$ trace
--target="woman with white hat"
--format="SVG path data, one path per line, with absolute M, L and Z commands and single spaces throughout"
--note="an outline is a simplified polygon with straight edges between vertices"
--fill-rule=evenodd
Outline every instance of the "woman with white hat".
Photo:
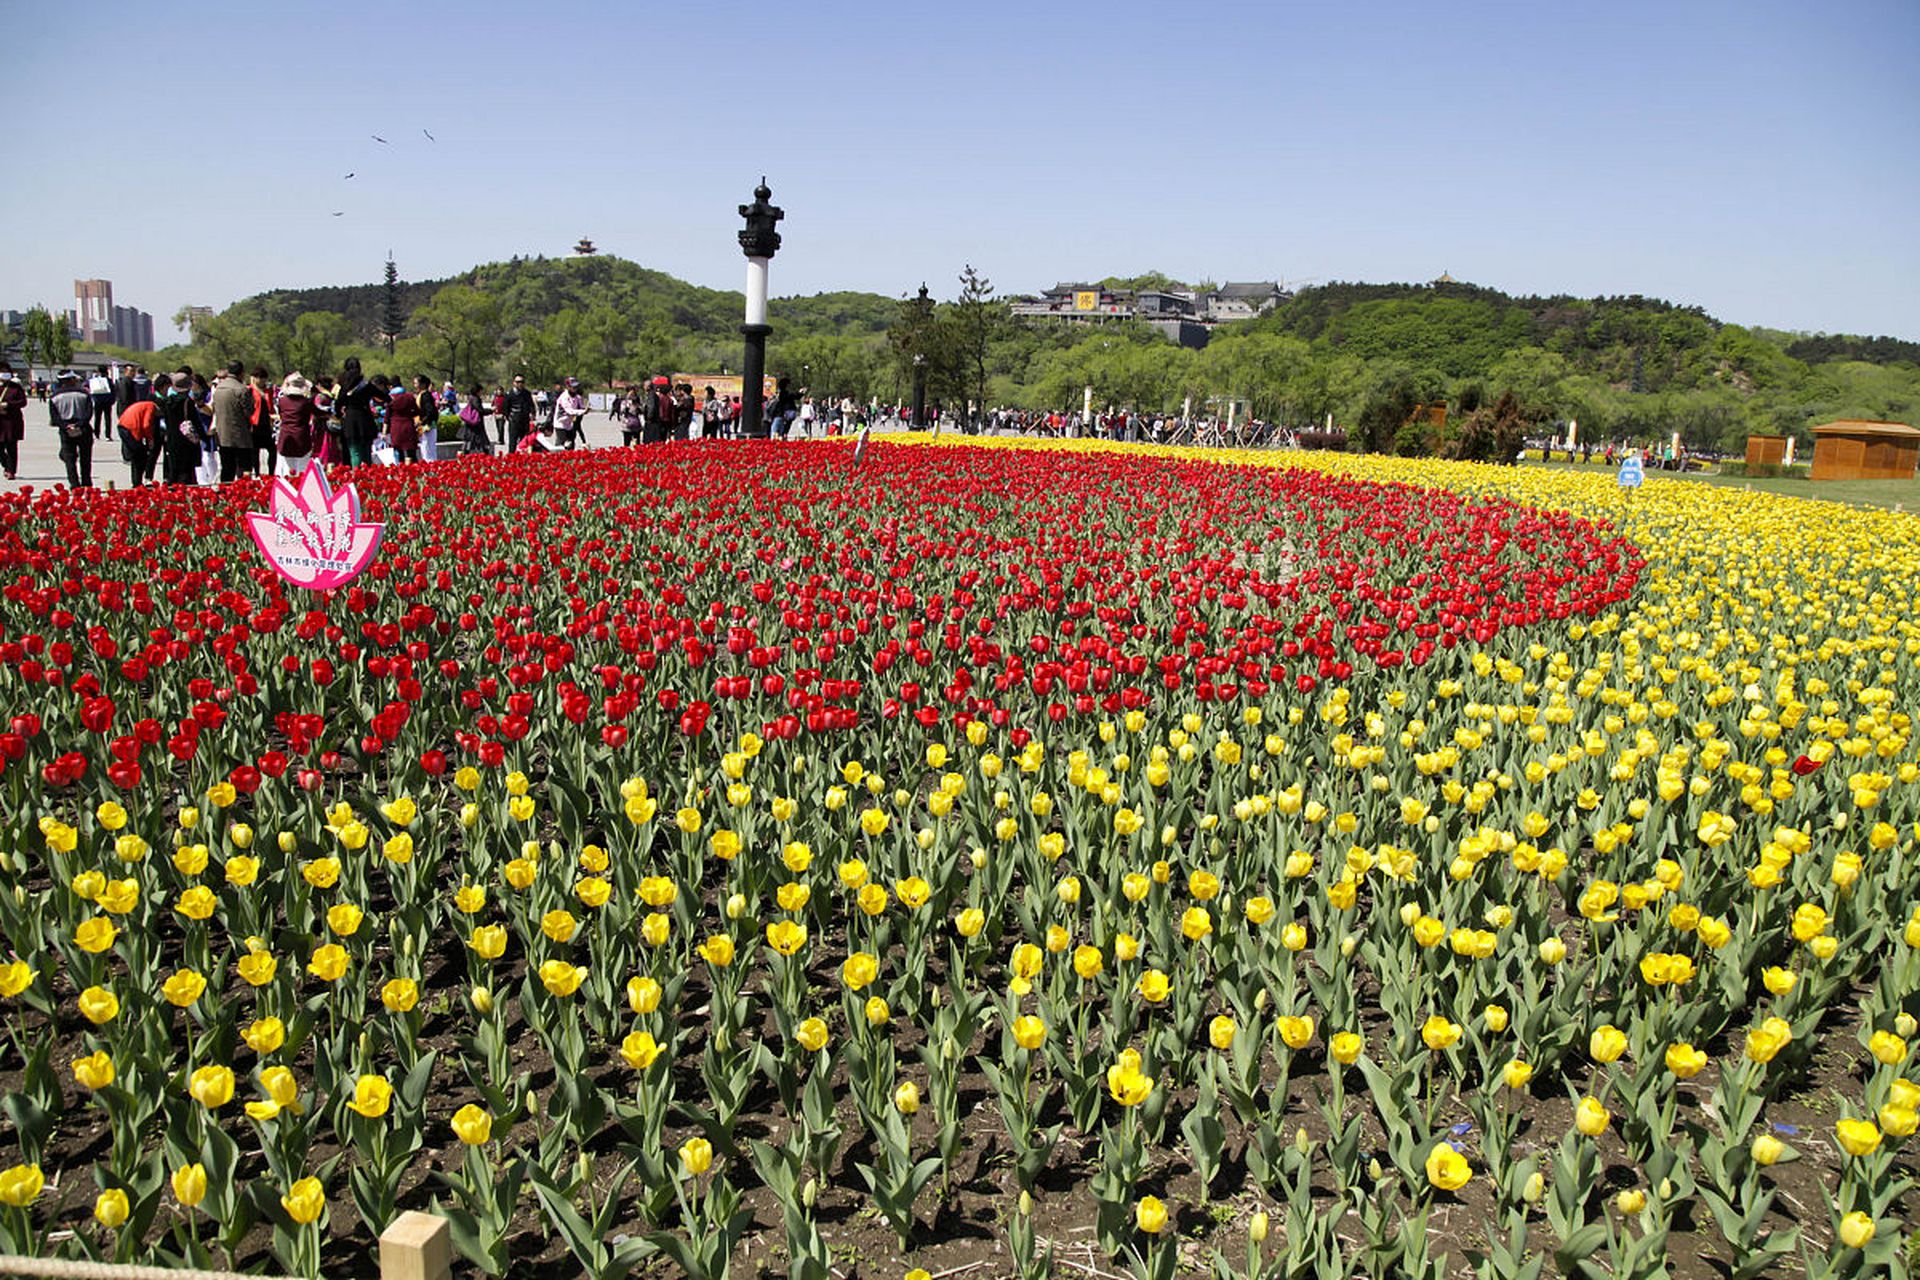
M 298 478 L 304 473 L 314 453 L 316 425 L 311 382 L 298 372 L 293 372 L 284 377 L 275 408 L 279 424 L 279 431 L 276 443 L 278 454 L 276 474 Z

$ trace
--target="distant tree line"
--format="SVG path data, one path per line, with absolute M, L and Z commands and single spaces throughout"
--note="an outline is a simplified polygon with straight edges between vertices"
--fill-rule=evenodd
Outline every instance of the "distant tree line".
M 1298 428 L 1332 421 L 1367 446 L 1395 452 L 1472 453 L 1518 422 L 1530 430 L 1577 419 L 1583 439 L 1664 439 L 1676 431 L 1690 447 L 1736 449 L 1751 431 L 1802 433 L 1830 418 L 1920 419 L 1920 344 L 1889 338 L 1795 334 L 1720 323 L 1699 309 L 1642 297 L 1521 297 L 1470 284 L 1331 284 L 1305 289 L 1259 319 L 1217 328 L 1204 350 L 1181 349 L 1139 323 L 1077 325 L 1012 319 L 984 273 L 967 265 L 922 306 L 914 299 L 848 292 L 775 300 L 769 367 L 819 396 L 906 401 L 918 368 L 930 401 L 958 414 L 987 407 L 1078 408 L 1088 387 L 1098 408 L 1222 415 L 1229 401 L 1262 420 Z M 721 373 L 739 367 L 741 294 L 702 288 L 612 256 L 489 263 L 445 281 L 267 292 L 195 322 L 191 346 L 154 357 L 265 363 L 277 370 L 329 371 L 351 353 L 373 368 L 486 383 L 519 372 L 540 383 L 571 374 L 595 384 L 657 372 Z M 1112 282 L 1124 287 L 1180 288 L 1180 281 L 1154 271 Z M 1410 421 L 1414 407 L 1448 407 L 1444 432 Z

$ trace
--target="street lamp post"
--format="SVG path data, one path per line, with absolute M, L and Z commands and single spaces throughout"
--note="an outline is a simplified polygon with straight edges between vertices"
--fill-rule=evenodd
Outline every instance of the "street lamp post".
M 737 237 L 748 262 L 744 322 L 741 329 L 744 339 L 741 433 L 748 438 L 765 438 L 768 434 L 763 415 L 763 394 L 766 340 L 772 329 L 767 322 L 768 264 L 782 242 L 775 225 L 784 217 L 784 211 L 770 203 L 771 192 L 763 176 L 752 204 L 738 206 L 746 225 Z
M 916 351 L 912 358 L 913 379 L 912 383 L 911 424 L 917 430 L 925 425 L 926 357 L 924 351 Z M 922 282 L 914 303 L 916 319 L 916 343 L 924 345 L 928 339 L 930 320 L 933 304 L 926 284 Z

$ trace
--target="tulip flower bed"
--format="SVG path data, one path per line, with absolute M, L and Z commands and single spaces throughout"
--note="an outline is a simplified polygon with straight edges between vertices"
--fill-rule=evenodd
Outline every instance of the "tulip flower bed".
M 772 1272 L 806 1280 L 962 1268 L 988 1275 L 1428 1276 L 1865 1274 L 1903 1267 L 1919 1088 L 1906 1074 L 1920 998 L 1920 780 L 1910 716 L 1920 696 L 1920 520 L 1673 483 L 1624 501 L 1593 477 L 1329 456 L 875 444 L 859 467 L 840 443 L 701 446 L 354 472 L 386 542 L 367 575 L 323 596 L 290 589 L 256 558 L 240 523 L 262 488 L 0 496 L 0 1144 L 0 1250 L 369 1275 L 376 1234 L 403 1207 L 445 1212 L 466 1263 L 489 1275 Z

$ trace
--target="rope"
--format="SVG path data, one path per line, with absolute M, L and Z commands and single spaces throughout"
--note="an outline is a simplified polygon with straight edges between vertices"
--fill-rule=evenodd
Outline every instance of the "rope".
M 262 1277 L 226 1271 L 178 1269 L 151 1266 L 110 1264 L 84 1260 L 69 1260 L 0 1254 L 0 1275 L 45 1278 L 49 1280 L 262 1280 Z M 287 1277 L 268 1277 L 264 1280 L 292 1280 Z

